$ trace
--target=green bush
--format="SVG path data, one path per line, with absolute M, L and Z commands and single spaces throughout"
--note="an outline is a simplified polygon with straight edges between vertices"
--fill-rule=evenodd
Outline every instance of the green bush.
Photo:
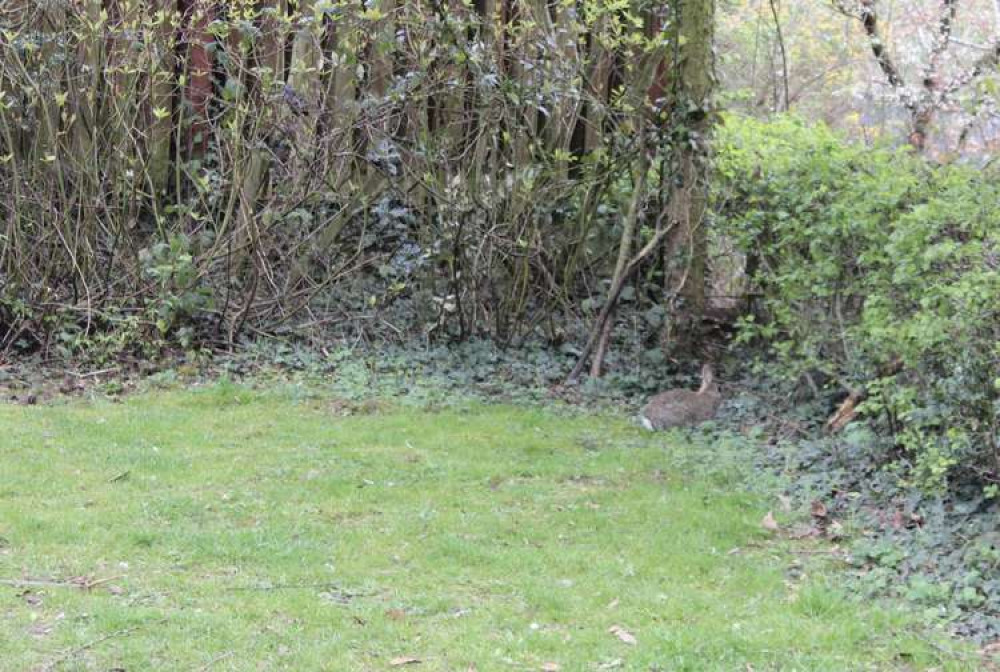
M 730 117 L 719 135 L 715 199 L 720 233 L 731 238 L 743 254 L 758 308 L 744 323 L 743 338 L 765 340 L 780 371 L 793 378 L 807 371 L 821 371 L 846 388 L 866 388 L 869 394 L 863 408 L 871 418 L 883 419 L 896 440 L 892 458 L 907 466 L 906 477 L 927 488 L 942 488 L 962 476 L 988 485 L 998 478 L 1000 390 L 1000 187 L 994 174 L 963 165 L 934 166 L 905 151 L 847 143 L 827 128 L 787 118 L 768 122 Z

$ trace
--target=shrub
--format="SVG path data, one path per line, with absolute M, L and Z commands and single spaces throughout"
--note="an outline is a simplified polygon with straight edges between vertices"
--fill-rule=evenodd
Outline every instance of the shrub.
M 365 330 L 466 338 L 482 334 L 513 341 L 531 336 L 553 310 L 574 311 L 575 294 L 607 272 L 607 249 L 613 240 L 614 176 L 629 175 L 639 156 L 635 131 L 652 112 L 643 62 L 667 58 L 672 50 L 662 36 L 646 37 L 644 18 L 659 10 L 647 1 L 520 10 L 508 18 L 474 4 L 397 3 L 391 11 L 364 2 L 185 2 L 169 4 L 135 0 L 107 10 L 100 0 L 34 3 L 17 0 L 0 9 L 0 326 L 0 350 L 44 348 L 63 332 L 86 339 L 126 316 L 140 315 L 139 331 L 180 346 L 282 330 L 296 320 L 324 324 L 377 308 L 384 319 L 364 321 Z
M 906 466 L 906 475 L 927 488 L 942 488 L 956 478 L 972 476 L 980 483 L 993 483 L 1000 475 L 1000 365 L 1000 187 L 993 173 L 962 165 L 933 166 L 904 151 L 846 143 L 825 127 L 787 118 L 766 122 L 730 117 L 719 137 L 715 199 L 720 233 L 733 239 L 746 258 L 746 269 L 759 302 L 744 324 L 743 339 L 765 339 L 777 369 L 789 378 L 819 370 L 848 389 L 867 388 L 868 396 L 863 408 L 871 418 L 881 418 L 895 439 L 891 458 Z

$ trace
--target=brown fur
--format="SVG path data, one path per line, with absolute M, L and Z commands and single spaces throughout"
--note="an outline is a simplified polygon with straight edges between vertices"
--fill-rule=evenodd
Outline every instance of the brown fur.
M 714 418 L 721 403 L 721 392 L 715 382 L 711 366 L 706 363 L 702 369 L 702 384 L 697 392 L 679 389 L 665 391 L 652 397 L 641 411 L 640 419 L 645 427 L 652 430 L 662 430 L 674 427 L 694 426 Z

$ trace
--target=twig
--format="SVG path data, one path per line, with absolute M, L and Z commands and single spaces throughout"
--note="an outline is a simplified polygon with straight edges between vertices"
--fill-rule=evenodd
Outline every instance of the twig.
M 196 672 L 204 672 L 209 669 L 217 663 L 222 661 L 233 656 L 235 652 L 232 649 L 219 655 L 213 658 L 201 667 L 197 668 Z
M 165 623 L 168 619 L 163 618 L 155 621 L 140 624 L 115 631 L 102 636 L 68 651 L 57 658 L 44 665 L 40 668 L 41 672 L 50 672 L 77 655 L 96 646 L 101 643 L 110 639 L 129 635 L 147 626 L 158 625 Z
M 54 580 L 32 579 L 17 580 L 7 579 L 0 579 L 0 585 L 18 588 L 35 587 L 46 587 L 77 588 L 88 591 L 98 586 L 120 578 L 122 575 L 118 575 L 92 581 L 86 580 L 81 581 L 75 580 Z
M 0 585 L 8 586 L 17 588 L 32 587 L 70 587 L 73 585 L 68 582 L 62 581 L 28 580 L 8 580 L 4 579 L 0 581 Z
M 837 547 L 838 548 L 822 549 L 789 549 L 790 553 L 798 555 L 829 555 L 842 558 L 846 556 L 844 549 Z
M 116 576 L 107 577 L 102 579 L 98 579 L 93 581 L 89 581 L 82 586 L 87 590 L 91 590 L 96 587 L 103 584 L 108 583 L 117 579 L 122 578 L 121 575 L 114 575 Z
M 377 593 L 356 593 L 343 589 L 335 584 L 328 582 L 307 583 L 292 583 L 250 586 L 235 586 L 228 589 L 232 591 L 257 591 L 266 592 L 280 590 L 290 590 L 324 588 L 350 597 L 367 597 L 375 595 Z
M 73 373 L 78 379 L 82 379 L 86 378 L 99 376 L 107 373 L 111 373 L 119 371 L 119 367 L 113 367 L 105 369 L 83 373 Z

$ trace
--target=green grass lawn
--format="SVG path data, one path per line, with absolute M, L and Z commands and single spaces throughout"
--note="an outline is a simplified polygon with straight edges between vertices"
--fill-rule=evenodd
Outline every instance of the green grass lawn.
M 364 416 L 338 417 L 325 404 L 222 385 L 209 390 L 138 396 L 121 402 L 0 409 L 0 670 L 478 670 L 735 670 L 976 669 L 966 658 L 941 659 L 956 645 L 930 639 L 902 615 L 850 600 L 821 575 L 790 578 L 789 559 L 759 526 L 766 504 L 739 490 L 732 477 L 695 466 L 714 460 L 710 446 L 694 456 L 663 435 L 647 436 L 622 419 L 569 417 L 536 409 L 479 406 L 438 412 L 401 408 Z

